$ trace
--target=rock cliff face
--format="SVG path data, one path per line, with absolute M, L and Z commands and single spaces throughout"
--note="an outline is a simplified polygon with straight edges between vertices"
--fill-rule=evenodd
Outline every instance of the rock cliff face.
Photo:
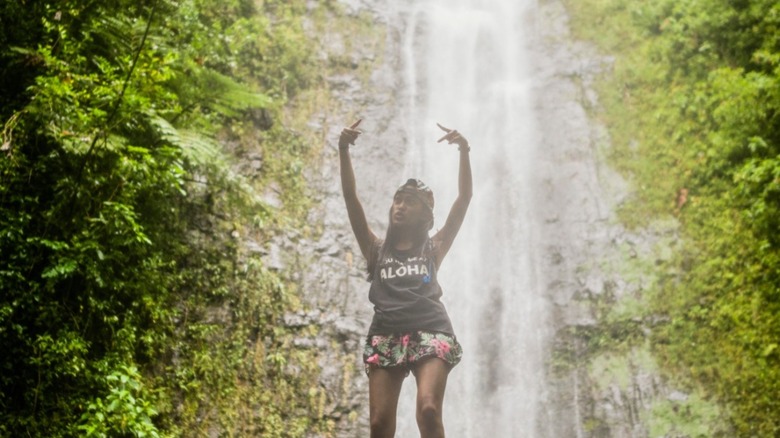
M 690 403 L 690 395 L 672 391 L 663 383 L 643 339 L 650 323 L 633 318 L 632 307 L 641 305 L 643 291 L 651 279 L 642 270 L 642 261 L 662 256 L 655 245 L 660 238 L 674 238 L 674 224 L 661 224 L 653 232 L 629 233 L 615 219 L 615 208 L 627 194 L 627 185 L 602 159 L 609 146 L 608 134 L 591 117 L 591 110 L 598 107 L 598 98 L 591 87 L 596 77 L 610 67 L 611 60 L 569 37 L 566 12 L 557 0 L 539 3 L 524 23 L 535 30 L 527 45 L 532 55 L 533 104 L 538 136 L 534 153 L 535 169 L 530 178 L 534 199 L 536 268 L 550 312 L 544 374 L 547 378 L 536 428 L 538 437 L 613 437 L 688 436 L 687 432 L 667 427 L 670 413 Z M 323 368 L 321 382 L 330 395 L 324 413 L 336 422 L 339 437 L 368 437 L 367 382 L 360 359 L 360 347 L 371 317 L 363 260 L 350 229 L 340 191 L 336 142 L 340 128 L 360 116 L 365 134 L 352 151 L 360 195 L 373 229 L 383 230 L 394 184 L 404 168 L 403 158 L 407 137 L 400 100 L 407 97 L 402 77 L 404 38 L 409 33 L 405 2 L 341 1 L 347 15 L 368 22 L 378 36 L 368 41 L 335 32 L 324 36 L 323 57 L 341 57 L 353 66 L 354 74 L 334 74 L 327 77 L 340 109 L 322 109 L 310 126 L 324 133 L 321 165 L 308 176 L 317 194 L 320 207 L 311 213 L 311 224 L 321 230 L 317 242 L 303 242 L 295 235 L 275 241 L 269 259 L 280 268 L 296 272 L 309 311 L 290 316 L 288 324 L 312 324 L 320 328 L 318 335 L 300 341 L 298 347 L 310 349 Z M 615 349 L 599 348 L 599 339 L 621 339 L 611 331 L 631 331 L 633 341 Z

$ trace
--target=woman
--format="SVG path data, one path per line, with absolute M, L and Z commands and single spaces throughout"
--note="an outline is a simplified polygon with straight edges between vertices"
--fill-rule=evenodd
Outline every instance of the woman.
M 443 399 L 449 371 L 460 361 L 462 350 L 456 339 L 447 313 L 440 299 L 442 292 L 436 277 L 439 268 L 462 224 L 472 195 L 472 182 L 468 141 L 456 131 L 437 124 L 446 134 L 437 141 L 457 144 L 460 156 L 458 186 L 459 192 L 443 227 L 431 237 L 429 233 L 433 226 L 433 212 L 434 200 L 432 191 L 419 180 L 409 179 L 396 192 L 389 212 L 389 226 L 385 238 L 381 239 L 370 229 L 362 206 L 357 196 L 355 178 L 348 149 L 361 133 L 357 128 L 361 120 L 340 132 L 339 147 L 342 188 L 351 225 L 362 253 L 368 263 L 368 277 L 371 282 L 369 298 L 374 305 L 375 312 L 364 348 L 364 361 L 369 380 L 370 425 L 372 438 L 393 437 L 395 432 L 397 403 L 404 378 L 411 372 L 417 382 L 416 418 L 421 437 L 445 437 L 442 416 Z

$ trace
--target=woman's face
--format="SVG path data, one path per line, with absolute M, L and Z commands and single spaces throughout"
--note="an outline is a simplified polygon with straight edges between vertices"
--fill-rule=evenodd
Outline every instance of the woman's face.
M 417 226 L 428 221 L 428 214 L 427 209 L 420 199 L 414 195 L 409 193 L 399 192 L 394 197 L 391 212 L 391 224 L 395 226 L 409 227 L 410 226 Z

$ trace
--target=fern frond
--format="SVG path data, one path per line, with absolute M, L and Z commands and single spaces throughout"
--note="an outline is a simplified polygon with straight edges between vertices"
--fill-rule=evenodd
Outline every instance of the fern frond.
M 183 156 L 193 167 L 192 172 L 203 172 L 200 176 L 205 176 L 208 184 L 213 185 L 225 190 L 233 197 L 240 197 L 243 201 L 235 205 L 242 205 L 255 210 L 270 211 L 270 207 L 263 202 L 251 183 L 243 176 L 233 170 L 220 145 L 215 139 L 193 130 L 179 129 L 166 120 L 160 117 L 151 117 L 151 124 L 156 128 L 163 139 L 181 151 Z
M 224 157 L 217 142 L 213 139 L 200 132 L 185 130 L 180 130 L 173 126 L 170 122 L 163 118 L 158 116 L 152 116 L 150 122 L 157 130 L 163 140 L 180 149 L 184 158 L 197 166 L 208 166 L 227 167 Z
M 137 20 L 135 22 L 122 14 L 117 16 L 101 16 L 92 22 L 92 26 L 89 32 L 95 44 L 95 49 L 100 51 L 100 53 L 110 59 L 114 58 L 118 55 L 129 55 L 134 51 L 137 44 L 136 40 L 144 32 L 143 23 Z
M 257 108 L 258 109 L 267 108 L 272 104 L 273 100 L 268 96 L 261 93 L 253 92 L 244 84 L 238 82 L 231 78 L 213 70 L 204 68 L 200 68 L 198 74 L 198 81 L 203 89 L 205 97 L 207 97 L 212 109 L 222 114 L 229 116 L 234 116 L 238 115 L 240 111 Z

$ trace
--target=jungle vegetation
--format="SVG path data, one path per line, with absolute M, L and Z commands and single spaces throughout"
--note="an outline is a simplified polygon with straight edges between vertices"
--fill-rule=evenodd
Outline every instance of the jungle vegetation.
M 289 349 L 293 330 L 280 322 L 283 315 L 299 306 L 294 285 L 281 274 L 264 266 L 259 255 L 239 243 L 250 239 L 262 245 L 271 234 L 301 226 L 309 202 L 302 171 L 314 148 L 285 121 L 295 98 L 318 84 L 311 40 L 303 34 L 306 1 L 198 0 L 30 0 L 0 2 L 0 324 L 0 437 L 138 436 L 295 436 L 333 429 L 321 413 L 325 396 L 316 384 L 316 363 Z
M 614 57 L 614 65 L 599 86 L 602 108 L 599 115 L 611 134 L 610 160 L 633 184 L 632 198 L 621 207 L 621 220 L 630 227 L 643 227 L 672 216 L 679 222 L 679 249 L 673 257 L 654 266 L 659 277 L 648 294 L 647 320 L 654 323 L 650 343 L 667 376 L 678 385 L 694 389 L 723 407 L 736 436 L 765 437 L 780 435 L 780 290 L 780 4 L 772 0 L 655 0 L 647 3 L 624 0 L 568 0 L 577 37 L 595 42 L 603 53 Z

